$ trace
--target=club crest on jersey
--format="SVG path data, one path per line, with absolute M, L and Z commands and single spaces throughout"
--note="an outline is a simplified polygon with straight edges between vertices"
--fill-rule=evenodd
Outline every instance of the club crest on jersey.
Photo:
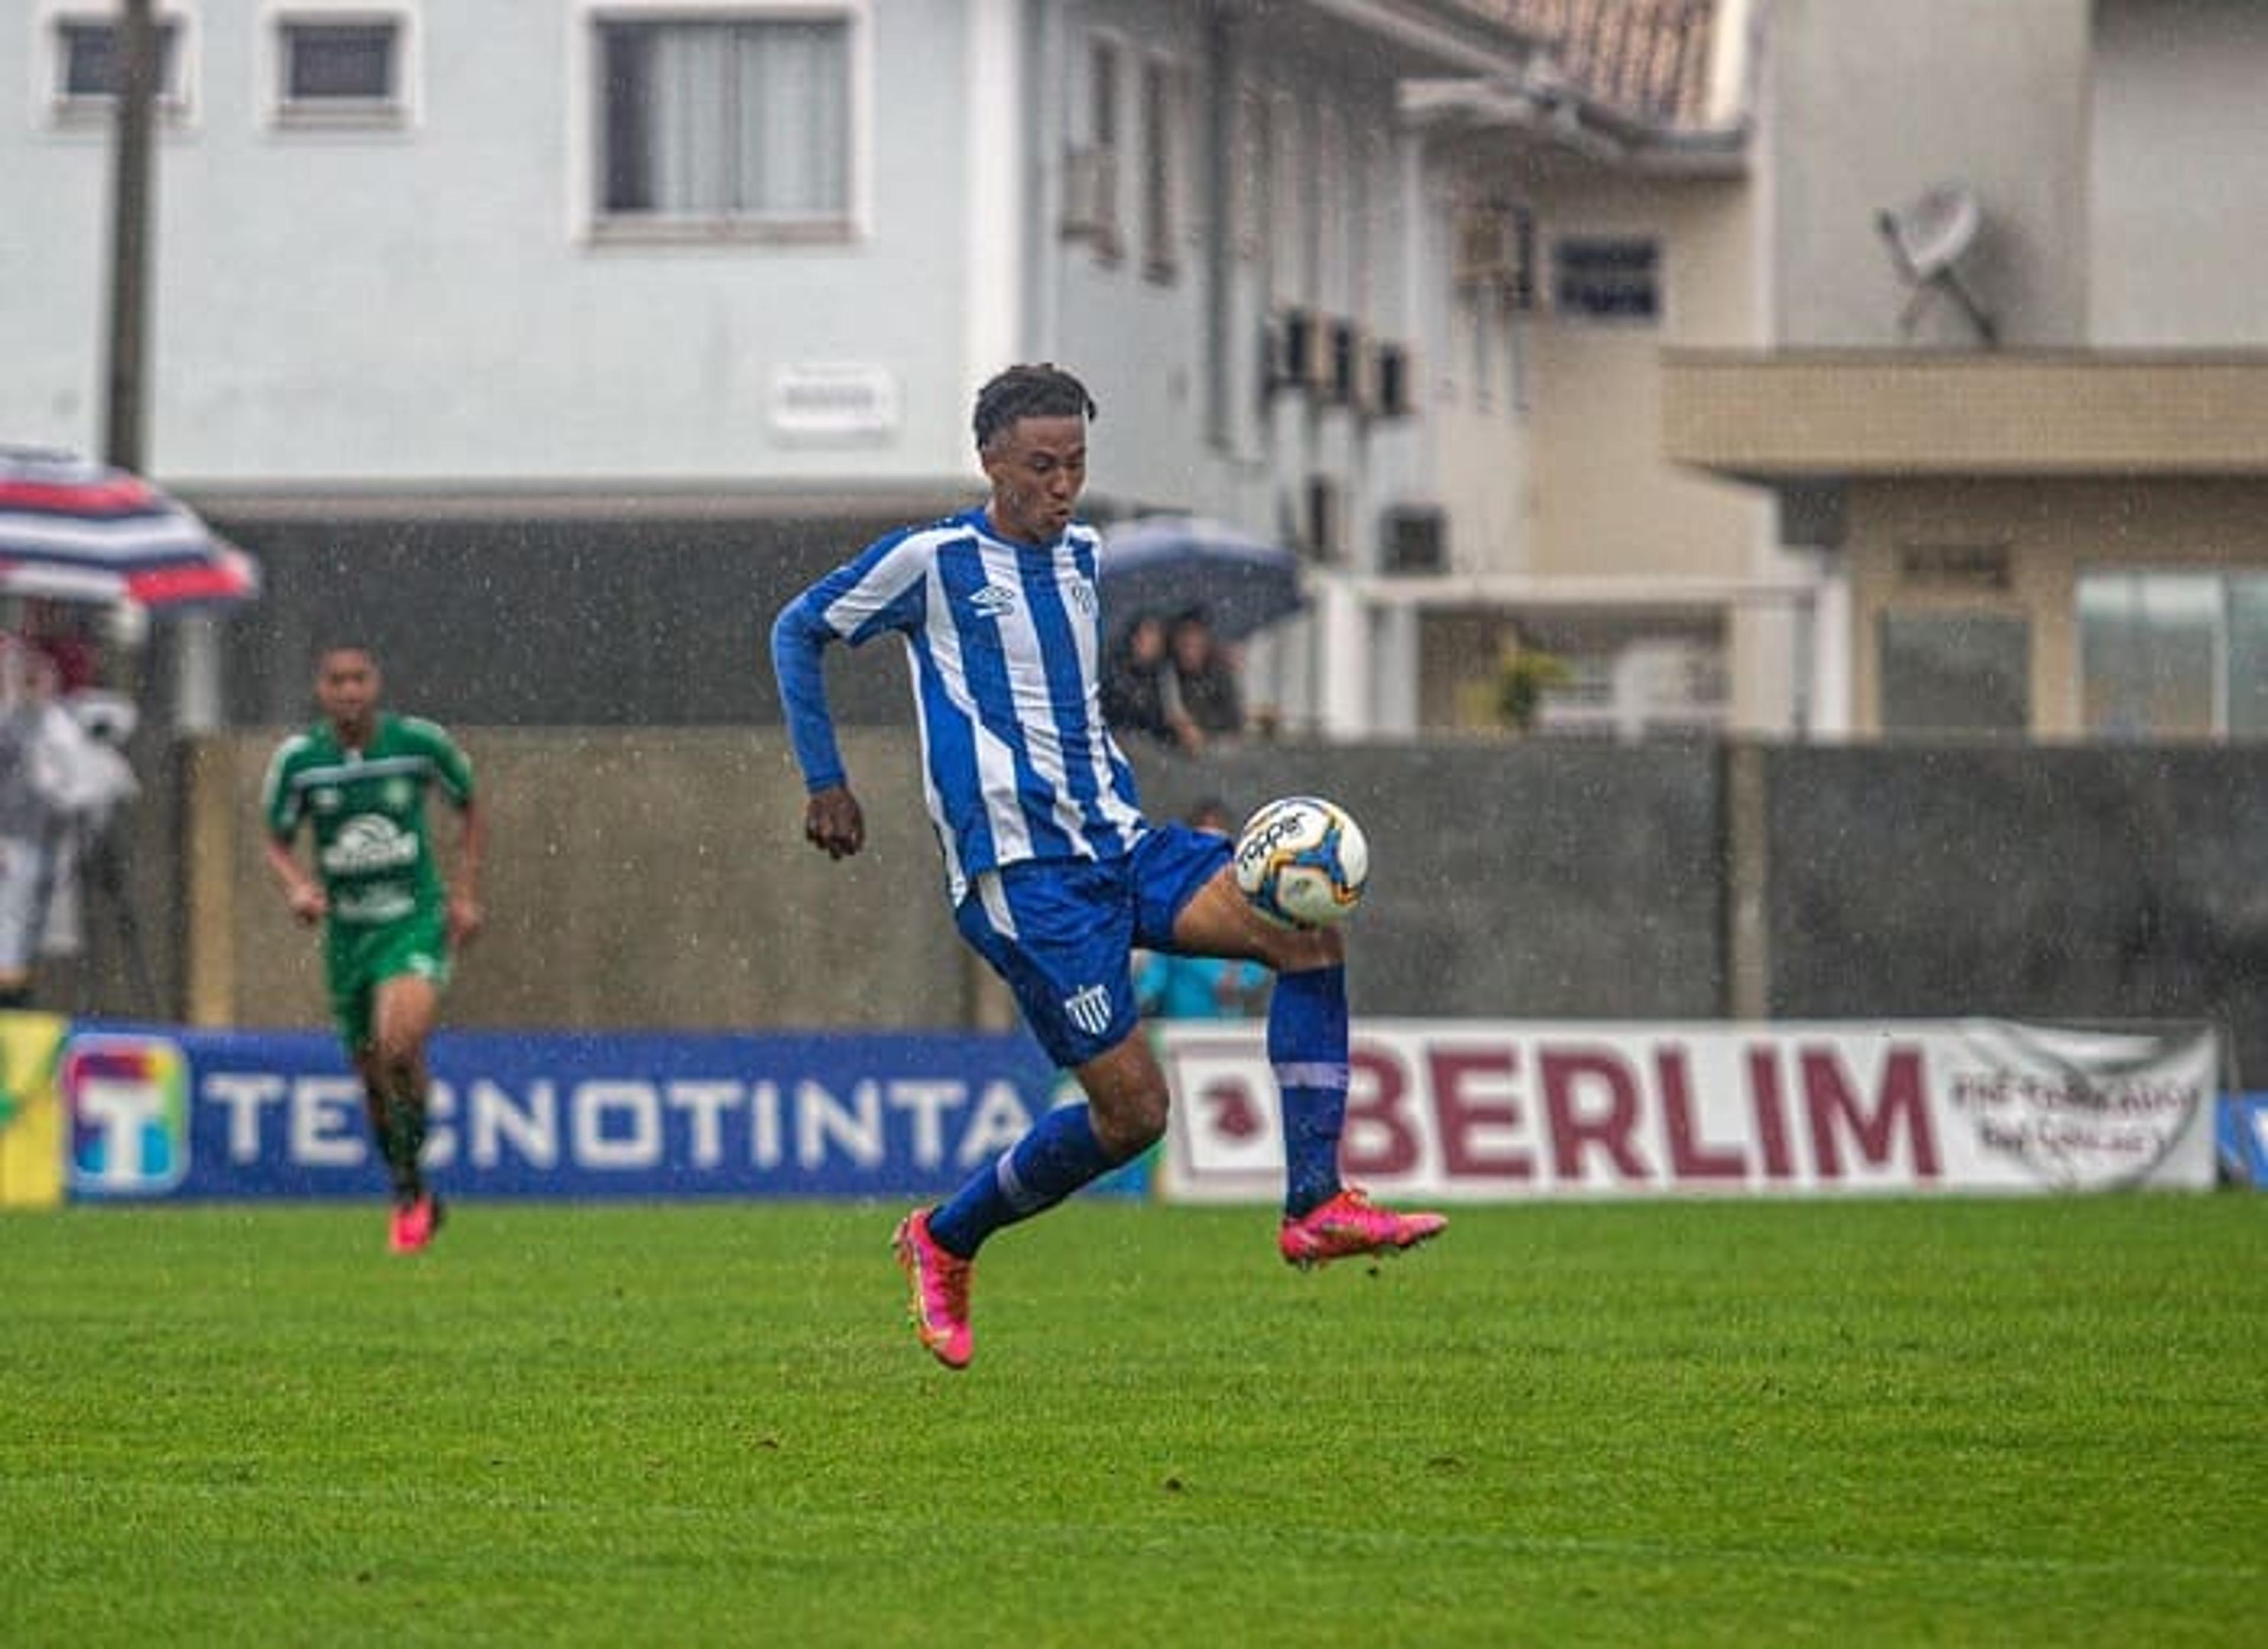
M 970 599 L 970 605 L 978 615 L 998 621 L 1007 616 L 1016 609 L 1017 597 L 1015 592 L 1005 586 L 989 584 L 977 589 Z
M 1064 999 L 1062 1005 L 1066 1017 L 1078 1027 L 1091 1035 L 1101 1035 L 1108 1027 L 1111 1016 L 1111 1006 L 1108 991 L 1101 985 L 1089 985 Z

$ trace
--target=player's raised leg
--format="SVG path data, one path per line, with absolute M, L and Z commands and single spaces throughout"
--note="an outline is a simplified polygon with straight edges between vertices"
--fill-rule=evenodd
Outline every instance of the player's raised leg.
M 1373 1204 L 1362 1190 L 1342 1182 L 1339 1160 L 1350 1075 L 1350 1035 L 1344 935 L 1336 928 L 1293 928 L 1263 918 L 1238 887 L 1233 869 L 1223 868 L 1190 899 L 1174 924 L 1176 941 L 1204 953 L 1255 957 L 1278 973 L 1268 1013 L 1266 1048 L 1278 1086 L 1285 1154 L 1285 1192 L 1278 1247 L 1285 1261 L 1304 1269 L 1352 1256 L 1401 1252 L 1431 1239 L 1446 1228 L 1447 1218 L 1434 1212 L 1397 1212 Z

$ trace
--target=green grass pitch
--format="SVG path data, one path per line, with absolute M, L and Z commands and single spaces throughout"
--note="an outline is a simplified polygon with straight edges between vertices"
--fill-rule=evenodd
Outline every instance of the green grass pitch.
M 976 1366 L 948 1374 L 912 1341 L 886 1240 L 897 1210 L 846 1205 L 462 1205 L 429 1255 L 390 1257 L 375 1204 L 80 1211 L 0 1218 L 0 1641 L 9 1645 L 292 1644 L 1267 1645 L 2232 1645 L 2268 1641 L 2268 1197 L 2230 1194 L 2023 1199 L 1560 1204 L 1455 1210 L 1447 1235 L 1418 1255 L 1301 1276 L 1274 1259 L 1270 1212 L 1079 1202 L 997 1240 L 978 1268 Z

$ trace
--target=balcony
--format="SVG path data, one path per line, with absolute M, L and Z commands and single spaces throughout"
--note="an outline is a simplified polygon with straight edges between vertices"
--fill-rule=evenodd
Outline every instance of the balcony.
M 1762 483 L 1922 476 L 2268 476 L 2268 351 L 1930 353 L 1881 350 L 1770 352 L 1675 350 L 1664 351 L 1662 441 L 1668 460 L 1731 477 Z

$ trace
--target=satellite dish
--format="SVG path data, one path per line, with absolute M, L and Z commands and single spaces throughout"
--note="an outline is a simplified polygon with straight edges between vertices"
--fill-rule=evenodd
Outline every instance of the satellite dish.
M 1955 266 L 1974 243 L 1983 225 L 1983 214 L 1974 192 L 1963 185 L 1946 183 L 1933 188 L 1904 210 L 1879 211 L 1876 222 L 1902 276 L 1915 289 L 1900 315 L 1900 333 L 1910 335 L 1932 293 L 1941 291 L 1955 301 L 1986 346 L 1998 342 L 1994 322 L 1959 279 Z

